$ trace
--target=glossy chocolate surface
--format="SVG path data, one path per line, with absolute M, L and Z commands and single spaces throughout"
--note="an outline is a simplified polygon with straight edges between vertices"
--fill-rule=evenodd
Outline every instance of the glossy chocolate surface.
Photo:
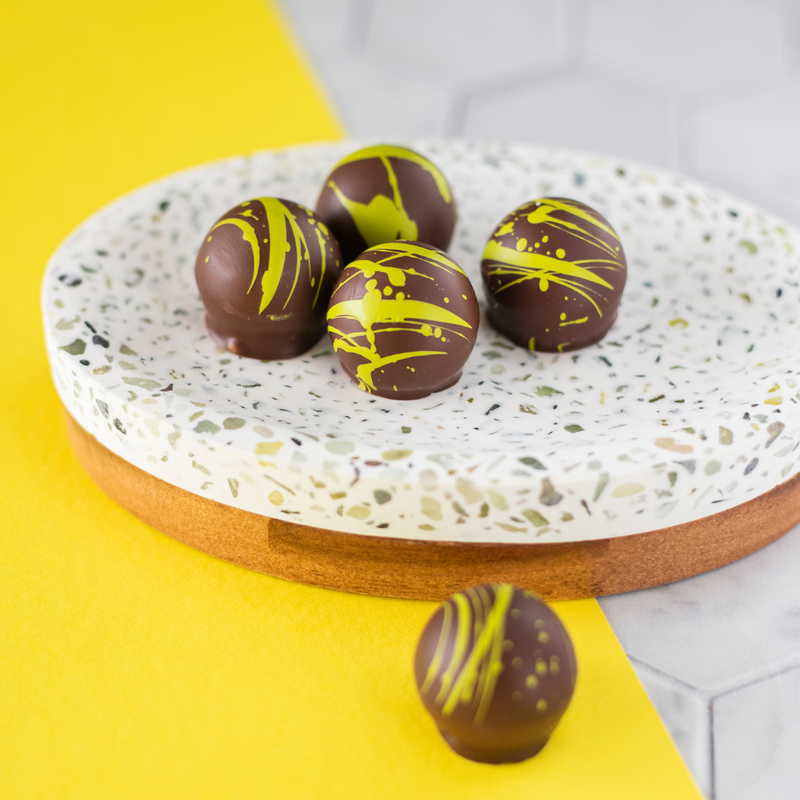
M 445 739 L 456 752 L 468 759 L 489 763 L 519 762 L 533 756 L 545 745 L 571 700 L 577 675 L 575 653 L 569 636 L 560 620 L 547 604 L 531 593 L 508 584 L 485 584 L 462 591 L 446 600 L 431 617 L 420 638 L 415 657 L 415 677 L 422 701 Z
M 337 243 L 321 220 L 309 210 L 299 204 L 275 198 L 257 198 L 238 205 L 222 216 L 208 232 L 197 257 L 195 272 L 198 288 L 207 312 L 206 322 L 210 333 L 217 343 L 236 354 L 259 359 L 285 359 L 300 355 L 314 345 L 326 330 L 325 313 L 332 290 L 341 270 L 341 257 Z
M 585 347 L 603 338 L 615 320 L 627 273 L 625 255 L 617 234 L 605 218 L 586 204 L 563 198 L 542 198 L 525 204 L 506 216 L 496 228 L 485 249 L 481 265 L 489 319 L 496 329 L 517 344 L 532 351 L 563 352 Z
M 316 206 L 316 212 L 327 224 L 339 242 L 345 265 L 369 247 L 397 240 L 417 240 L 445 251 L 449 247 L 456 220 L 456 209 L 451 190 L 444 176 L 430 160 L 409 149 L 390 145 L 380 145 L 360 150 L 341 160 L 325 181 Z
M 479 321 L 479 308 L 472 286 L 461 268 L 442 251 L 414 241 L 398 241 L 368 249 L 344 270 L 334 290 L 328 310 L 328 328 L 334 348 L 343 369 L 362 390 L 382 397 L 407 400 L 420 398 L 449 387 L 457 381 L 476 340 Z

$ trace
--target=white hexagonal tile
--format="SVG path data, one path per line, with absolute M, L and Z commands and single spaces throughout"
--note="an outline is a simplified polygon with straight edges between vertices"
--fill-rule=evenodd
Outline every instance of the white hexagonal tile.
M 431 80 L 443 80 L 452 85 L 482 84 L 560 62 L 567 50 L 569 33 L 566 29 L 566 16 L 563 0 L 492 0 L 492 4 L 472 4 L 459 0 L 377 0 L 369 32 L 368 51 L 402 72 L 411 64 L 428 72 Z
M 794 669 L 717 698 L 713 704 L 714 754 L 715 759 L 714 800 L 796 800 L 800 794 L 800 713 L 800 669 Z
M 760 194 L 784 199 L 790 203 L 800 203 L 800 157 L 798 153 L 798 139 L 800 135 L 800 76 L 762 85 L 759 89 L 699 106 L 696 118 L 696 166 L 699 173 L 711 180 L 736 184 Z
M 445 134 L 450 107 L 450 98 L 443 89 L 426 83 L 418 77 L 403 71 L 392 71 L 358 58 L 328 59 L 320 77 L 330 92 L 335 107 L 339 113 L 350 135 L 360 137 L 382 137 L 394 141 L 419 135 L 441 135 Z
M 782 68 L 780 13 L 775 0 L 672 0 L 668 3 L 642 2 L 638 0 L 591 0 L 587 25 L 586 63 L 592 67 L 612 72 L 668 92 L 691 96 L 750 81 L 770 78 Z
M 800 664 L 800 582 L 797 577 L 800 560 L 800 530 L 798 526 L 776 542 L 746 558 L 709 573 L 665 586 L 600 599 L 601 605 L 627 654 L 662 672 L 711 695 L 720 694 L 779 670 Z
M 348 45 L 352 28 L 358 23 L 354 16 L 363 0 L 325 0 L 321 3 L 317 0 L 279 0 L 279 4 L 291 27 L 310 57 L 320 66 L 324 66 L 325 59 L 331 55 L 339 55 Z
M 471 96 L 468 104 L 463 132 L 465 136 L 516 139 L 622 156 L 662 166 L 671 166 L 675 160 L 675 112 L 672 106 L 656 94 L 639 90 L 623 83 L 585 74 L 547 78 L 504 90 Z
M 702 694 L 634 660 L 632 664 L 642 684 L 699 788 L 707 796 L 711 796 L 712 774 L 712 763 L 709 700 Z

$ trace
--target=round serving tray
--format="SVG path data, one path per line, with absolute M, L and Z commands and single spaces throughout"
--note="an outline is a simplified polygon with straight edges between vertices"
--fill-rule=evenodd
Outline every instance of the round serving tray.
M 496 221 L 524 201 L 543 195 L 573 196 L 603 211 L 619 233 L 628 257 L 629 276 L 618 319 L 603 342 L 572 354 L 540 354 L 513 347 L 482 318 L 477 345 L 457 386 L 419 401 L 398 402 L 363 394 L 346 379 L 326 339 L 299 359 L 275 363 L 243 359 L 218 348 L 206 331 L 192 268 L 203 235 L 220 213 L 247 198 L 274 194 L 312 206 L 324 176 L 339 158 L 359 145 L 353 142 L 262 153 L 193 169 L 142 188 L 100 211 L 67 239 L 48 265 L 43 290 L 46 341 L 56 387 L 67 410 L 74 449 L 97 482 L 119 502 L 161 530 L 208 552 L 268 573 L 333 587 L 378 594 L 433 598 L 484 579 L 512 579 L 551 597 L 587 596 L 648 586 L 705 571 L 747 554 L 787 531 L 800 519 L 797 472 L 800 414 L 796 384 L 799 232 L 768 214 L 694 181 L 624 161 L 520 144 L 412 141 L 411 145 L 441 166 L 459 203 L 459 221 L 451 252 L 479 289 L 479 259 Z

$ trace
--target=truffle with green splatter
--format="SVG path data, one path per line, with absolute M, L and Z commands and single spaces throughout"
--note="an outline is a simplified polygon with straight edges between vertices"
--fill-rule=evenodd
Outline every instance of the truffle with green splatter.
M 341 270 L 341 257 L 337 243 L 324 223 L 313 212 L 297 203 L 270 197 L 261 197 L 244 202 L 225 213 L 208 232 L 197 257 L 195 271 L 198 288 L 207 312 L 206 321 L 209 332 L 220 345 L 237 354 L 260 359 L 285 359 L 300 355 L 314 345 L 325 332 L 325 313 L 332 290 Z
M 397 241 L 368 249 L 345 268 L 334 290 L 328 310 L 328 328 L 335 351 L 345 372 L 364 391 L 392 399 L 416 399 L 447 388 L 457 382 L 476 340 L 479 320 L 478 303 L 470 282 L 459 265 L 441 251 L 416 241 Z
M 524 204 L 505 217 L 496 228 L 485 247 L 481 264 L 489 320 L 496 329 L 517 344 L 532 351 L 561 352 L 575 350 L 595 343 L 604 337 L 615 320 L 627 273 L 625 256 L 618 236 L 607 220 L 597 211 L 578 201 L 561 198 L 542 198 Z
M 557 615 L 536 595 L 509 584 L 486 584 L 467 589 L 452 596 L 439 606 L 422 633 L 415 655 L 415 677 L 422 701 L 449 745 L 460 755 L 471 760 L 489 763 L 517 762 L 532 757 L 545 745 L 569 704 L 575 687 L 577 667 L 573 645 L 567 632 Z
M 328 225 L 339 242 L 346 265 L 369 247 L 398 240 L 417 240 L 445 251 L 449 247 L 456 221 L 456 208 L 451 189 L 441 172 L 429 159 L 407 148 L 389 145 L 378 145 L 358 150 L 339 161 L 325 181 L 316 206 L 316 212 Z

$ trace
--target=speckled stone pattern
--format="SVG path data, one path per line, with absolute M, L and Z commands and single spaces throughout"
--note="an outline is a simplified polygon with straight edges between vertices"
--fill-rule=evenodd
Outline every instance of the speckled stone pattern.
M 299 359 L 257 363 L 219 349 L 207 334 L 192 267 L 204 234 L 223 211 L 252 196 L 282 196 L 309 206 L 334 163 L 357 146 L 352 142 L 259 154 L 194 169 L 143 188 L 104 209 L 79 228 L 55 253 L 44 280 L 43 303 L 47 344 L 57 391 L 70 413 L 106 447 L 159 478 L 206 497 L 261 514 L 348 532 L 440 540 L 509 542 L 581 540 L 631 534 L 693 520 L 747 501 L 791 477 L 797 469 L 800 419 L 796 373 L 800 359 L 796 346 L 800 231 L 744 203 L 694 181 L 623 161 L 545 148 L 452 140 L 409 143 L 447 173 L 461 213 L 450 253 L 478 286 L 480 254 L 497 220 L 522 203 L 541 196 L 571 197 L 598 209 L 617 230 L 628 258 L 628 281 L 617 320 L 603 341 L 577 353 L 542 354 L 514 348 L 482 320 L 477 343 L 458 384 L 430 398 L 400 403 L 373 398 L 352 386 L 325 339 Z

